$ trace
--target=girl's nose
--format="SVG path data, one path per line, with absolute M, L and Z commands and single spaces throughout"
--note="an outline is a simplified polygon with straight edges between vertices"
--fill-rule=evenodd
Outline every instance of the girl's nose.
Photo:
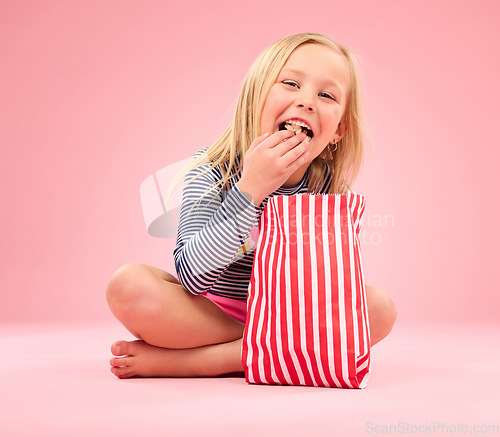
M 297 101 L 296 99 L 297 107 L 301 108 L 305 108 L 308 112 L 310 112 L 314 111 L 314 105 L 311 97 L 308 93 L 302 92 L 301 95 L 297 96 Z
M 313 110 L 313 109 L 312 105 L 308 104 L 302 104 L 300 103 L 299 102 L 298 107 L 305 108 L 310 112 L 314 111 Z

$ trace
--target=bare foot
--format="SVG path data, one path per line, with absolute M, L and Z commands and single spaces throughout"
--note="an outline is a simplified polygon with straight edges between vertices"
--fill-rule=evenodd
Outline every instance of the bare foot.
M 110 349 L 114 357 L 110 360 L 111 372 L 121 379 L 133 377 L 210 377 L 222 375 L 232 372 L 243 372 L 241 361 L 241 339 L 232 342 L 189 349 L 169 349 L 153 346 L 141 340 L 131 341 L 119 341 L 114 343 Z
M 119 341 L 114 343 L 111 348 L 111 352 L 115 357 L 110 360 L 111 372 L 121 379 L 135 377 L 169 376 L 164 374 L 170 360 L 168 349 L 164 349 L 152 346 L 140 339 L 135 341 Z

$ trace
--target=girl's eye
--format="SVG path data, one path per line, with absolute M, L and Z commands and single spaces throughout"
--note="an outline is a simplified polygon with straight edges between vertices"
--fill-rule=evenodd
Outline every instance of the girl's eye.
M 282 81 L 283 84 L 298 88 L 299 88 L 299 85 L 295 82 L 291 80 L 286 80 Z M 331 94 L 327 92 L 321 92 L 319 95 L 319 96 L 328 98 L 332 100 L 336 101 L 336 98 Z
M 328 99 L 336 100 L 334 96 L 329 93 L 325 92 L 321 92 L 323 93 L 320 93 L 320 96 L 330 98 Z

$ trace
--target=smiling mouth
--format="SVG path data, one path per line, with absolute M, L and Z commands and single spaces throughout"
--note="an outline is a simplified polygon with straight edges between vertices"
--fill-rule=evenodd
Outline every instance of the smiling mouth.
M 292 131 L 296 135 L 302 132 L 306 133 L 306 140 L 310 141 L 314 135 L 311 129 L 303 125 L 299 124 L 296 122 L 293 122 L 288 121 L 281 123 L 279 126 L 279 130 L 288 130 Z

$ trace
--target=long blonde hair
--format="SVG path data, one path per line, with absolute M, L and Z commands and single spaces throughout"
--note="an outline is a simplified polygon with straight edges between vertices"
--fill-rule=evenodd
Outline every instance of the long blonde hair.
M 309 193 L 316 193 L 323 181 L 325 166 L 330 168 L 333 178 L 329 191 L 331 193 L 341 193 L 355 181 L 361 167 L 363 158 L 363 122 L 361 110 L 361 93 L 358 76 L 358 63 L 353 54 L 347 49 L 328 37 L 317 33 L 301 33 L 282 38 L 271 45 L 259 55 L 248 72 L 242 86 L 237 102 L 233 120 L 218 140 L 186 167 L 171 185 L 167 199 L 172 194 L 173 188 L 187 172 L 193 169 L 209 164 L 207 171 L 219 165 L 223 176 L 219 183 L 220 187 L 229 187 L 229 179 L 242 169 L 235 166 L 236 157 L 240 155 L 240 163 L 242 163 L 246 152 L 256 137 L 260 135 L 261 116 L 266 99 L 281 70 L 294 50 L 304 44 L 322 44 L 345 56 L 350 73 L 350 85 L 346 108 L 343 116 L 347 129 L 345 134 L 337 145 L 336 151 L 330 143 L 325 149 L 310 165 L 310 171 L 308 189 Z

